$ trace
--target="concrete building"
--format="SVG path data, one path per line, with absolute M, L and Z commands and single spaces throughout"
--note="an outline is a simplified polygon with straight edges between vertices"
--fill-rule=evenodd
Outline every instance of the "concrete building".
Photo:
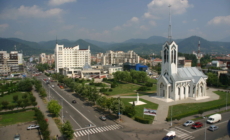
M 178 45 L 173 41 L 169 41 L 171 42 L 166 42 L 162 47 L 162 57 L 161 74 L 158 78 L 157 87 L 157 95 L 162 98 L 175 100 L 179 100 L 186 99 L 190 97 L 196 99 L 201 98 L 206 96 L 206 81 L 208 77 L 205 75 L 195 67 L 188 67 L 178 68 Z
M 44 53 L 41 53 L 39 57 L 39 62 L 43 64 L 46 63 L 48 63 L 50 65 L 54 63 L 55 61 L 55 55 L 53 54 L 48 54 L 48 55 Z
M 181 67 L 191 67 L 192 65 L 192 60 L 186 60 L 185 57 L 178 57 L 178 65 L 179 69 Z
M 116 51 L 116 52 L 109 50 L 111 51 L 107 51 L 102 57 L 102 62 L 101 60 L 102 65 L 111 65 L 115 64 L 118 65 L 122 65 L 122 64 L 127 62 L 132 63 L 139 63 L 140 61 L 140 57 L 133 51 L 132 50 L 127 52 L 128 53 L 126 53 L 122 51 Z
M 112 75 L 114 73 L 118 71 L 122 71 L 124 69 L 122 67 L 118 66 L 104 65 L 103 67 L 103 71 L 107 73 L 108 74 Z
M 55 71 L 58 72 L 61 70 L 63 70 L 65 68 L 75 69 L 76 68 L 81 68 L 86 64 L 91 64 L 91 58 L 90 47 L 89 45 L 88 49 L 81 49 L 80 50 L 79 45 L 74 47 L 64 47 L 64 45 L 60 45 L 56 44 L 55 51 Z
M 8 75 L 10 73 L 14 72 L 18 72 L 23 71 L 23 54 L 18 52 L 19 51 L 12 51 L 9 53 L 6 52 L 8 51 L 0 51 L 0 74 L 4 75 Z

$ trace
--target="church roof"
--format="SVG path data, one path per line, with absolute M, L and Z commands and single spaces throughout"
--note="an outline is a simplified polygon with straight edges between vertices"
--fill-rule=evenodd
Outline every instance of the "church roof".
M 191 80 L 194 82 L 192 83 L 196 83 L 200 80 L 201 76 L 203 78 L 209 78 L 201 71 L 200 71 L 195 67 L 186 67 L 182 68 L 178 68 L 178 70 L 177 74 L 172 74 L 173 77 L 175 81 Z

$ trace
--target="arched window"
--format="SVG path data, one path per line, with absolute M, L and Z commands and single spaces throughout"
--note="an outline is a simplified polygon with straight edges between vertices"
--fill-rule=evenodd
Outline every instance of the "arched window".
M 163 88 L 164 86 L 162 82 L 160 85 L 160 88 Z
M 173 63 L 174 62 L 173 57 L 173 49 L 171 52 L 171 63 Z
M 176 50 L 174 50 L 174 62 L 176 65 Z
M 186 93 L 186 88 L 184 86 L 184 96 Z
M 164 53 L 164 64 L 166 61 L 166 54 L 167 56 L 166 52 L 167 50 L 165 48 Z
M 178 86 L 178 94 L 180 97 L 180 88 Z

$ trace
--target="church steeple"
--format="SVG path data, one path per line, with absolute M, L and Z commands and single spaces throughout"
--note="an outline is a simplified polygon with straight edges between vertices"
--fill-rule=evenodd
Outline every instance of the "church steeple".
M 176 73 L 177 73 L 177 67 L 178 59 L 177 61 L 178 55 L 177 56 L 178 51 L 178 47 L 177 44 L 173 41 L 172 40 L 171 20 L 171 9 L 170 11 L 171 5 L 167 6 L 169 7 L 169 22 L 168 33 L 168 37 L 169 41 L 164 44 L 162 48 L 162 59 L 163 59 L 162 63 L 162 67 L 161 74 L 164 75 L 170 75 Z

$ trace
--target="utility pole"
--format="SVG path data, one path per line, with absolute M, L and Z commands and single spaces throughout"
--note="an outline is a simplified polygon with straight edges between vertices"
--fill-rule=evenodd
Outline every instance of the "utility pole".
M 171 128 L 172 126 L 172 110 L 173 106 L 171 106 L 171 112 L 170 110 L 171 114 Z
M 62 121 L 64 125 L 63 114 L 63 108 L 64 110 L 63 103 L 63 98 L 62 101 Z
M 120 96 L 119 98 L 119 123 L 120 121 Z
M 226 90 L 226 111 L 227 109 L 228 97 L 228 92 Z

